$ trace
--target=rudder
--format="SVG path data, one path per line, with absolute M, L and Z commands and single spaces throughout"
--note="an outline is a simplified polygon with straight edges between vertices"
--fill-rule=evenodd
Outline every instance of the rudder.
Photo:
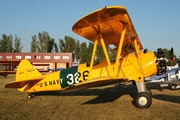
M 19 63 L 18 68 L 16 72 L 16 76 L 15 81 L 18 81 L 31 79 L 35 77 L 41 76 L 41 73 L 34 67 L 32 65 L 28 60 L 25 59 L 23 60 Z

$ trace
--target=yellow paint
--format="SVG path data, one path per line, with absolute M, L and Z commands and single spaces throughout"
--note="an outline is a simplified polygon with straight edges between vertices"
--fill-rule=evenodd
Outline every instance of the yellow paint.
M 118 67 L 119 61 L 121 54 L 123 44 L 124 40 L 124 37 L 126 32 L 126 28 L 122 31 L 119 43 L 119 46 L 116 58 L 116 61 L 114 66 L 115 66 L 114 75 L 115 77 L 118 71 Z
M 89 80 L 91 78 L 91 74 L 92 68 L 94 61 L 95 54 L 97 47 L 98 40 L 96 40 L 94 44 L 94 47 L 93 48 L 91 60 L 89 70 L 90 74 L 89 72 Z
M 112 68 L 109 57 L 107 51 L 104 41 L 102 35 L 101 36 L 101 40 L 100 38 L 101 43 L 105 56 L 106 60 L 108 64 L 109 69 L 108 69 L 110 76 L 113 76 L 113 72 Z

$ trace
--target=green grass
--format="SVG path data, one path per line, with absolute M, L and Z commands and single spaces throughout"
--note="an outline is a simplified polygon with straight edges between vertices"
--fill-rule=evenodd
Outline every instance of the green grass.
M 14 75 L 8 75 L 7 78 L 0 76 L 0 120 L 19 120 L 17 119 L 25 120 L 35 120 L 33 119 L 40 120 L 131 120 L 129 119 L 138 120 L 178 120 L 180 117 L 179 110 L 180 112 L 180 90 L 170 90 L 166 89 L 163 91 L 159 91 L 156 89 L 152 89 L 153 98 L 152 99 L 153 101 L 151 107 L 147 109 L 138 109 L 132 104 L 133 98 L 136 93 L 136 88 L 132 85 L 127 86 L 123 86 L 120 90 L 118 85 L 114 86 L 114 85 L 103 87 L 99 87 L 88 89 L 71 92 L 66 93 L 56 92 L 50 92 L 36 93 L 35 98 L 31 99 L 27 99 L 27 93 L 22 93 L 15 89 L 8 89 L 3 87 L 7 82 L 14 81 Z

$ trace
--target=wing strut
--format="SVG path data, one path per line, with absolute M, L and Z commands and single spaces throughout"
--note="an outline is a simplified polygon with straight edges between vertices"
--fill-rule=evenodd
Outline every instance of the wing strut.
M 108 64 L 109 69 L 108 70 L 111 76 L 113 76 L 113 71 L 112 67 L 108 54 L 105 44 L 103 38 L 102 34 L 100 34 L 100 40 L 104 53 L 106 60 Z
M 144 73 L 142 66 L 143 68 L 143 66 L 141 62 L 140 51 L 140 47 L 137 42 L 137 38 L 136 40 L 135 38 L 134 43 L 135 48 L 138 61 L 140 72 L 141 70 L 142 76 L 139 80 L 144 80 L 143 74 L 144 76 L 143 72 Z
M 116 58 L 115 67 L 116 68 L 114 72 L 114 77 L 118 71 L 118 68 L 120 67 L 118 67 L 120 56 L 122 52 L 122 48 L 124 40 L 124 37 L 126 32 L 126 28 L 125 26 L 123 31 L 122 31 L 119 43 L 119 45 Z
M 91 73 L 93 72 L 91 72 L 94 61 L 95 53 L 97 48 L 98 38 L 97 40 L 98 34 L 94 43 L 93 50 L 92 54 L 91 59 L 89 70 L 89 80 L 91 77 Z
M 119 38 L 119 43 L 118 50 L 115 63 L 115 68 L 117 69 L 113 70 L 110 60 L 110 59 L 108 55 L 108 54 L 105 43 L 104 42 L 103 35 L 101 33 L 97 34 L 96 41 L 95 39 L 93 50 L 90 64 L 89 71 L 90 72 L 89 75 L 89 80 L 91 77 L 91 71 L 93 66 L 95 55 L 95 54 L 97 47 L 98 41 L 100 40 L 100 42 L 102 46 L 106 60 L 109 68 L 108 70 L 110 75 L 112 76 L 116 76 L 116 75 L 118 71 L 119 60 L 122 52 L 122 48 L 124 40 L 124 37 L 126 32 L 126 28 L 125 26 L 123 31 L 122 31 L 120 39 Z M 97 38 L 101 38 L 99 39 Z

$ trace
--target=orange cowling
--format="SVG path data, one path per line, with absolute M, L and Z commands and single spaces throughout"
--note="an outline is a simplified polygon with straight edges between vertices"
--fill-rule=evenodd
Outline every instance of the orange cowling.
M 119 73 L 120 77 L 125 77 L 129 79 L 129 80 L 133 80 L 138 81 L 144 80 L 144 77 L 147 77 L 152 75 L 156 73 L 157 73 L 156 58 L 155 60 L 154 52 L 149 52 L 145 53 L 142 52 L 138 53 L 138 55 L 133 53 L 134 54 L 129 54 L 125 57 L 123 58 L 121 62 L 122 62 L 120 74 Z
M 152 75 L 153 74 L 157 73 L 157 70 L 156 59 L 154 55 L 154 52 L 149 52 L 145 53 L 141 53 L 141 58 L 143 69 L 143 71 L 144 77 L 148 77 Z

